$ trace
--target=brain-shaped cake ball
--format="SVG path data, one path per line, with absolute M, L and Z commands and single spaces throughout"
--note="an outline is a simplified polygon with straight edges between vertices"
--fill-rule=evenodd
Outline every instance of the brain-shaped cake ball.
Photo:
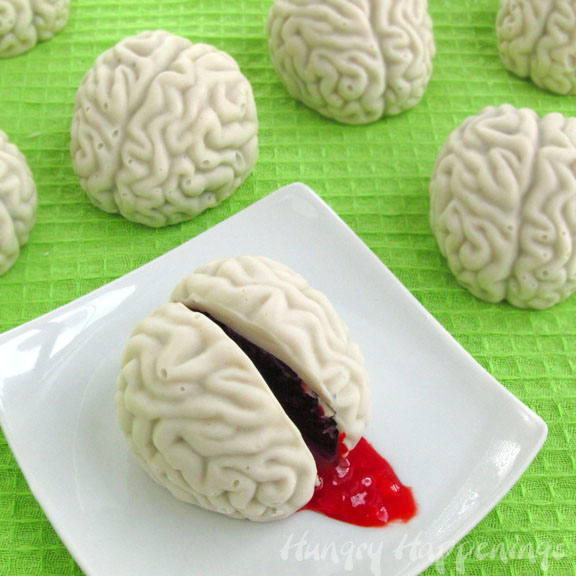
M 37 192 L 34 180 L 25 158 L 16 146 L 9 141 L 5 133 L 0 130 L 0 276 L 8 271 L 16 261 L 20 253 L 20 249 L 27 241 L 35 222 L 37 205 Z
M 71 136 L 71 150 L 74 168 L 87 195 L 96 206 L 107 212 L 120 213 L 129 220 L 155 227 L 178 223 L 192 218 L 229 197 L 248 177 L 258 157 L 258 120 L 251 86 L 231 56 L 206 44 L 191 44 L 188 40 L 163 31 L 153 31 L 125 39 L 101 55 L 85 77 L 77 93 Z
M 137 458 L 150 475 L 177 498 L 233 517 L 261 521 L 282 519 L 306 505 L 315 491 L 318 463 L 337 460 L 341 438 L 349 449 L 355 446 L 364 431 L 370 412 L 368 380 L 361 353 L 328 299 L 292 270 L 270 259 L 255 257 L 242 257 L 215 261 L 197 270 L 177 286 L 170 301 L 138 324 L 126 348 L 118 384 L 117 401 L 119 421 Z
M 504 65 L 512 72 L 521 78 L 529 78 L 539 87 L 558 94 L 576 94 L 576 3 L 572 0 L 502 0 L 497 20 L 497 30 L 499 50 Z
M 325 116 L 347 124 L 363 124 L 375 121 L 384 116 L 396 115 L 415 106 L 423 96 L 432 72 L 432 61 L 435 51 L 431 20 L 425 0 L 276 0 L 269 13 L 268 22 L 269 47 L 274 67 L 289 93 L 296 99 Z
M 69 13 L 69 0 L 0 0 L 0 58 L 13 57 L 31 50 L 37 43 L 49 40 L 64 28 L 67 22 Z
M 477 297 L 490 302 L 506 300 L 517 307 L 539 309 L 550 307 L 571 295 L 576 287 L 576 119 L 551 114 L 541 118 L 532 110 L 503 105 L 497 108 L 486 108 L 481 114 L 468 118 L 451 135 L 438 156 L 430 184 L 431 204 L 431 224 L 440 248 L 457 280 Z

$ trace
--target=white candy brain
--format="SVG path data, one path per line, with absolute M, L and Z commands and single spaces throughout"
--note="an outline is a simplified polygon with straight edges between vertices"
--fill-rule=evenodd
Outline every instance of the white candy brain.
M 384 116 L 396 115 L 416 105 L 424 94 L 432 72 L 432 61 L 435 51 L 431 20 L 426 0 L 290 0 L 275 0 L 268 17 L 269 46 L 273 64 L 285 87 L 292 96 L 325 116 L 346 124 L 363 124 L 375 121 Z
M 0 58 L 6 58 L 16 56 L 32 49 L 37 43 L 49 40 L 64 28 L 68 21 L 70 0 L 0 0 Z
M 120 424 L 127 435 L 133 452 L 150 475 L 179 499 L 233 517 L 260 521 L 277 520 L 295 512 L 309 501 L 313 494 L 316 477 L 316 465 L 298 430 L 292 423 L 250 360 L 217 325 L 202 314 L 193 312 L 181 304 L 169 302 L 141 321 L 135 330 L 125 351 L 116 400 Z
M 497 108 L 486 108 L 481 114 L 469 118 L 453 132 L 439 154 L 430 183 L 431 205 L 431 224 L 440 248 L 457 280 L 476 296 L 490 302 L 508 301 L 517 307 L 539 309 L 550 307 L 571 295 L 576 288 L 576 120 L 554 113 L 541 118 L 532 110 L 503 105 Z
M 156 481 L 170 490 L 177 498 L 233 517 L 261 521 L 276 520 L 294 513 L 311 500 L 317 480 L 317 465 L 313 453 L 322 459 L 337 455 L 336 439 L 344 434 L 345 447 L 352 449 L 363 434 L 370 410 L 370 395 L 364 362 L 357 345 L 350 340 L 347 328 L 323 294 L 309 286 L 299 274 L 268 258 L 247 256 L 213 261 L 198 269 L 175 288 L 170 301 L 142 320 L 134 331 L 124 353 L 116 398 L 119 421 L 138 460 Z M 318 452 L 328 433 L 336 440 L 327 453 Z M 321 405 L 315 417 L 311 412 L 309 400 Z M 315 418 L 323 421 L 320 428 L 310 421 Z
M 174 291 L 171 299 L 209 314 L 288 365 L 318 396 L 328 414 L 333 413 L 340 432 L 346 433 L 345 443 L 351 450 L 362 436 L 370 416 L 370 399 L 369 380 L 359 348 L 351 339 L 347 327 L 324 294 L 308 285 L 304 278 L 284 265 L 264 257 L 245 256 L 214 261 L 200 268 L 181 282 Z
M 86 75 L 77 93 L 71 133 L 71 150 L 74 168 L 90 200 L 104 211 L 121 214 L 129 220 L 155 227 L 178 223 L 192 218 L 229 197 L 248 177 L 258 157 L 258 120 L 251 86 L 231 56 L 208 45 L 190 43 L 187 39 L 162 31 L 152 31 L 125 39 L 99 57 L 94 66 Z
M 558 94 L 576 94 L 576 3 L 572 0 L 501 0 L 497 21 L 497 30 L 499 50 L 504 65 L 512 72 L 522 78 L 530 78 L 537 86 Z
M 20 249 L 27 241 L 35 222 L 37 205 L 37 192 L 34 180 L 25 158 L 16 146 L 9 141 L 5 133 L 0 130 L 0 275 L 8 271 L 16 261 L 20 253 Z

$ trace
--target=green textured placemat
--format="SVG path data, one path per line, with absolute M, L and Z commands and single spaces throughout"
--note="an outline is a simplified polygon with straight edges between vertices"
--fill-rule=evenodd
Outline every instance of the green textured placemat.
M 430 0 L 438 52 L 433 78 L 423 101 L 409 113 L 365 127 L 340 126 L 295 103 L 284 91 L 271 66 L 266 49 L 265 20 L 270 3 L 262 0 L 73 0 L 69 25 L 58 37 L 21 57 L 0 62 L 0 126 L 26 155 L 39 187 L 39 216 L 30 241 L 15 267 L 0 279 L 0 331 L 8 330 L 70 301 L 155 258 L 285 184 L 302 180 L 318 192 L 465 348 L 507 388 L 546 420 L 550 429 L 548 441 L 526 474 L 490 515 L 427 574 L 506 575 L 576 575 L 576 441 L 576 296 L 548 311 L 534 312 L 480 302 L 458 286 L 439 254 L 428 224 L 428 181 L 437 152 L 449 133 L 466 117 L 489 105 L 508 103 L 531 107 L 541 114 L 556 111 L 576 117 L 576 99 L 545 94 L 531 84 L 515 78 L 504 70 L 498 58 L 494 25 L 498 0 Z M 233 55 L 253 85 L 260 118 L 260 159 L 252 175 L 230 200 L 192 222 L 153 231 L 99 211 L 89 203 L 74 177 L 69 156 L 69 131 L 75 91 L 96 57 L 123 37 L 161 27 L 196 41 L 208 42 Z M 82 575 L 30 492 L 4 437 L 0 434 L 0 576 Z

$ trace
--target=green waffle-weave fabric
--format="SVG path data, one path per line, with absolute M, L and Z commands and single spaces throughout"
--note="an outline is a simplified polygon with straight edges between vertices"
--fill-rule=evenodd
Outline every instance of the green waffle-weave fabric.
M 495 28 L 498 0 L 430 0 L 437 50 L 432 79 L 420 105 L 405 114 L 367 126 L 343 126 L 323 118 L 290 98 L 282 86 L 268 57 L 265 21 L 272 0 L 72 0 L 69 24 L 58 36 L 21 57 L 0 61 L 0 126 L 27 157 L 39 188 L 39 208 L 36 226 L 16 265 L 0 279 L 0 332 L 7 331 L 92 291 L 159 256 L 286 184 L 296 181 L 307 183 L 339 214 L 414 295 L 491 374 L 546 421 L 549 427 L 549 439 L 527 472 L 503 500 L 456 548 L 425 574 L 574 576 L 576 569 L 576 295 L 546 311 L 517 310 L 506 304 L 491 305 L 476 299 L 456 283 L 437 247 L 428 223 L 428 184 L 436 154 L 447 137 L 463 120 L 486 106 L 507 103 L 544 113 L 557 112 L 576 117 L 576 98 L 551 95 L 505 71 L 498 56 Z M 125 37 L 158 27 L 231 53 L 253 86 L 260 120 L 260 158 L 251 176 L 228 201 L 190 222 L 162 229 L 149 229 L 97 210 L 87 199 L 73 172 L 69 153 L 70 127 L 76 89 L 98 55 Z M 0 576 L 79 576 L 83 573 L 61 542 L 31 492 L 4 438 L 0 433 Z

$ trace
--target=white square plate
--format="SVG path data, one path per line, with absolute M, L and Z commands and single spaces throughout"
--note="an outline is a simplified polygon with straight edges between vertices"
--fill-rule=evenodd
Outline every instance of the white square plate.
M 447 333 L 323 201 L 304 185 L 293 184 L 271 195 L 156 260 L 74 302 L 0 336 L 0 423 L 31 488 L 64 543 L 88 576 L 236 576 L 331 575 L 348 573 L 393 576 L 418 574 L 449 550 L 497 504 L 525 470 L 545 441 L 547 425 L 491 377 Z M 291 266 L 328 295 L 364 351 L 373 386 L 374 416 L 365 436 L 392 465 L 404 484 L 412 487 L 420 510 L 414 520 L 381 528 L 359 528 L 304 510 L 281 522 L 265 525 L 229 519 L 174 500 L 164 489 L 154 484 L 133 460 L 117 424 L 113 399 L 122 351 L 137 320 L 167 300 L 177 281 L 212 258 L 242 254 L 266 255 Z

